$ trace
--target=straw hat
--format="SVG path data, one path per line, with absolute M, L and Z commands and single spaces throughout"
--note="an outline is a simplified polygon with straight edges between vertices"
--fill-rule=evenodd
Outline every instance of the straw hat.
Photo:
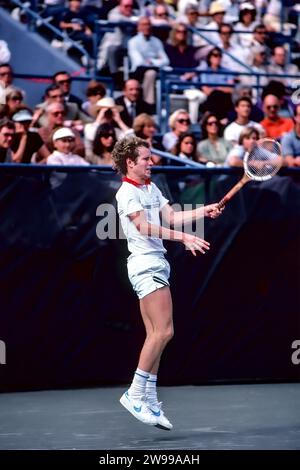
M 214 15 L 220 13 L 225 13 L 225 9 L 223 3 L 217 0 L 211 3 L 209 10 L 209 15 L 213 16 Z
M 111 109 L 117 109 L 120 113 L 123 109 L 123 107 L 119 105 L 116 104 L 113 98 L 109 97 L 104 97 L 97 101 L 95 105 L 91 106 L 90 110 L 90 114 L 93 116 L 95 116 L 97 115 L 99 110 L 104 108 Z

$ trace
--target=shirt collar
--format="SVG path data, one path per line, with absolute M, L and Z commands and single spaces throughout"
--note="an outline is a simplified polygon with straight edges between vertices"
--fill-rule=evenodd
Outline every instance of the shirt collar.
M 136 106 L 136 103 L 131 101 L 126 97 L 124 95 L 124 102 L 126 106 L 127 109 L 131 109 L 133 103 L 134 106 L 135 104 Z
M 144 185 L 150 185 L 151 183 L 151 182 L 150 178 L 145 180 L 145 182 L 141 184 L 125 176 L 125 177 L 122 178 L 122 182 L 126 182 L 131 184 L 137 187 L 140 187 Z

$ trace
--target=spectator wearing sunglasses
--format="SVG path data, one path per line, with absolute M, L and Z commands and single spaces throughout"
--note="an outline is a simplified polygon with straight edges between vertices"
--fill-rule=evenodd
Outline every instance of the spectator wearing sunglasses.
M 56 130 L 53 134 L 52 138 L 54 149 L 53 153 L 48 156 L 47 163 L 49 165 L 68 165 L 85 166 L 90 165 L 85 159 L 74 153 L 75 147 L 75 136 L 72 130 L 65 127 L 63 127 Z
M 197 48 L 193 46 L 188 44 L 188 30 L 187 26 L 183 23 L 175 23 L 171 31 L 169 36 L 169 40 L 165 47 L 166 52 L 169 59 L 169 65 L 174 68 L 179 68 L 181 67 L 191 69 L 191 71 L 185 72 L 180 76 L 180 80 L 185 81 L 189 81 L 196 77 L 196 74 L 194 70 L 199 65 L 199 61 L 196 57 Z
M 172 131 L 166 133 L 163 138 L 162 143 L 165 149 L 168 151 L 175 147 L 176 144 L 180 135 L 188 131 L 191 123 L 190 117 L 188 113 L 185 109 L 179 109 L 172 113 L 169 119 L 168 124 Z
M 263 127 L 265 131 L 267 137 L 275 139 L 279 139 L 286 133 L 292 131 L 294 127 L 294 123 L 291 118 L 283 117 L 279 116 L 280 104 L 279 98 L 274 95 L 269 94 L 265 96 L 263 103 L 263 110 L 265 114 L 265 118 L 260 123 Z
M 247 59 L 248 51 L 244 49 L 233 41 L 233 29 L 232 24 L 222 23 L 219 29 L 219 38 L 217 42 L 218 46 L 222 49 L 222 51 L 228 54 L 223 54 L 222 61 L 222 66 L 232 71 L 241 72 L 248 72 L 248 68 L 246 64 Z
M 11 118 L 11 116 L 21 109 L 25 107 L 24 98 L 22 91 L 22 90 L 13 86 L 10 86 L 5 89 L 6 99 L 7 111 L 7 117 Z
M 199 104 L 201 104 L 200 110 L 203 114 L 208 111 L 213 112 L 220 119 L 224 119 L 232 108 L 232 102 L 231 95 L 234 88 L 227 85 L 234 85 L 234 76 L 230 74 L 230 70 L 221 65 L 223 55 L 221 49 L 218 47 L 212 47 L 206 58 L 206 64 L 201 67 L 203 71 L 200 75 L 200 79 L 203 84 L 201 93 L 206 96 L 206 100 L 204 102 L 200 94 Z
M 212 163 L 215 165 L 223 165 L 226 159 L 228 153 L 231 148 L 231 144 L 223 138 L 223 130 L 220 122 L 216 115 L 210 112 L 206 112 L 203 116 L 201 123 L 202 135 L 203 140 L 198 144 L 197 150 L 202 160 Z
M 67 102 L 76 103 L 79 109 L 82 105 L 82 100 L 76 96 L 71 93 L 71 89 L 72 79 L 68 72 L 64 71 L 60 71 L 55 73 L 53 77 L 53 84 L 58 85 L 60 88 L 64 96 L 65 101 Z
M 104 123 L 99 125 L 96 132 L 95 138 L 93 142 L 93 148 L 92 146 L 93 153 L 89 155 L 88 160 L 91 164 L 98 165 L 113 165 L 112 155 L 112 151 L 117 140 L 115 130 L 112 124 Z
M 199 12 L 199 6 L 196 1 L 196 3 L 192 4 L 190 2 L 185 6 L 184 10 L 184 15 L 178 17 L 178 22 L 184 24 L 189 27 L 199 29 L 203 28 L 204 25 Z M 198 47 L 207 46 L 207 41 L 197 34 L 196 34 L 188 30 L 188 43 L 194 47 Z
M 171 3 L 167 2 L 164 0 L 154 0 L 154 1 L 148 4 L 145 8 L 145 10 L 146 16 L 150 17 L 150 18 L 154 16 L 154 12 L 156 7 L 159 6 L 163 6 L 167 9 L 168 17 L 170 18 L 174 18 L 176 17 L 176 13 L 173 6 L 172 7 Z
M 48 126 L 47 118 L 47 114 L 45 111 L 48 105 L 54 103 L 59 103 L 63 105 L 65 110 L 65 120 L 69 121 L 68 127 L 75 127 L 82 132 L 83 124 L 91 122 L 92 118 L 82 111 L 81 111 L 76 103 L 72 102 L 66 102 L 64 98 L 64 94 L 59 85 L 55 85 L 53 84 L 47 88 L 45 92 L 44 101 L 36 106 L 37 114 L 39 111 L 38 122 L 39 126 Z
M 41 137 L 45 143 L 50 152 L 54 151 L 52 136 L 54 131 L 59 128 L 65 126 L 66 122 L 65 107 L 63 103 L 57 102 L 53 102 L 48 105 L 46 109 L 46 117 L 47 125 L 40 128 L 39 133 Z M 76 129 L 71 129 L 75 137 L 75 153 L 83 157 L 85 156 L 84 145 L 79 133 Z

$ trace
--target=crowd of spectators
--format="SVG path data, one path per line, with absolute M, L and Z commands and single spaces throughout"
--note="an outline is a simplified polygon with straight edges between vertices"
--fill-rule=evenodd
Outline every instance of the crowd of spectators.
M 141 4 L 132 0 L 109 0 L 104 2 L 93 0 L 44 0 L 42 13 L 51 17 L 57 26 L 83 45 L 93 59 L 94 22 L 103 18 L 117 23 L 111 32 L 107 32 L 100 38 L 95 65 L 99 76 L 107 74 L 114 79 L 116 92 L 111 97 L 100 77 L 92 80 L 87 85 L 85 102 L 72 93 L 72 76 L 65 70 L 56 71 L 40 102 L 31 107 L 27 105 L 25 92 L 14 85 L 14 75 L 10 63 L 11 55 L 8 44 L 0 40 L 0 162 L 50 164 L 89 164 L 112 165 L 111 152 L 116 141 L 126 135 L 134 134 L 148 140 L 155 149 L 167 151 L 183 159 L 191 159 L 203 164 L 240 166 L 244 155 L 259 138 L 268 137 L 281 140 L 286 166 L 300 166 L 300 94 L 294 86 L 299 87 L 297 59 L 291 62 L 291 44 L 297 48 L 297 2 L 290 2 L 282 24 L 282 12 L 277 6 L 283 2 L 257 0 L 242 2 L 235 0 L 186 0 L 172 1 L 158 0 Z M 156 95 L 159 68 L 167 66 L 181 84 L 176 93 L 185 98 L 186 106 L 177 109 L 167 117 L 169 130 L 163 136 L 158 125 Z M 124 80 L 123 70 L 124 56 L 129 58 L 129 78 Z M 282 28 L 292 33 L 288 42 L 280 32 Z M 167 160 L 155 156 L 155 164 L 166 164 Z M 257 75 L 261 74 L 260 87 L 256 88 Z M 178 74 L 175 68 L 185 68 Z

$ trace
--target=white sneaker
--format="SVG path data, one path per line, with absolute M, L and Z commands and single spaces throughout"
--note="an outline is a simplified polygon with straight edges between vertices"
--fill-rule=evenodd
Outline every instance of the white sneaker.
M 145 401 L 141 400 L 133 400 L 129 395 L 127 390 L 120 399 L 120 403 L 136 418 L 145 424 L 156 426 L 158 422 L 156 416 L 149 410 L 148 406 Z
M 162 409 L 162 402 L 159 402 L 155 404 L 150 404 L 148 401 L 148 407 L 149 409 L 156 418 L 157 422 L 155 426 L 161 429 L 168 430 L 174 429 L 173 428 L 173 426 L 167 418 L 164 413 Z

